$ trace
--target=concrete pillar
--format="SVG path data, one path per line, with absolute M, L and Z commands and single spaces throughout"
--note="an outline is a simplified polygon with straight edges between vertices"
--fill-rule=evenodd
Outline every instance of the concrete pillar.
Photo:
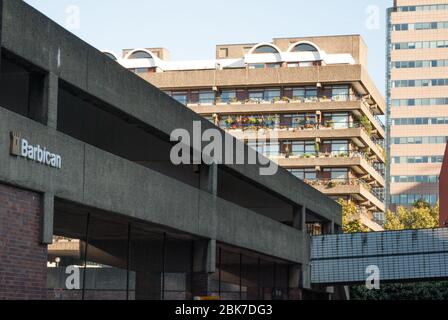
M 216 196 L 217 195 L 218 177 L 218 165 L 216 164 L 209 165 L 201 164 L 199 169 L 200 181 L 200 189 L 209 193 Z
M 304 206 L 300 207 L 294 207 L 293 210 L 293 216 L 292 227 L 296 229 L 305 231 L 306 229 L 306 207 Z
M 301 300 L 302 298 L 300 287 L 302 269 L 300 265 L 296 264 L 298 265 L 294 265 L 290 266 L 289 271 L 289 300 Z
M 45 119 L 47 126 L 56 129 L 57 127 L 57 110 L 58 104 L 59 78 L 55 74 L 49 73 L 45 79 L 44 100 L 46 115 Z
M 216 271 L 216 240 L 199 240 L 193 242 L 193 258 L 192 287 L 191 289 L 193 297 L 198 296 L 207 296 L 209 293 L 210 275 Z
M 54 209 L 54 194 L 50 193 L 46 193 L 41 197 L 43 198 L 42 205 L 41 228 L 41 244 L 52 244 L 53 236 Z

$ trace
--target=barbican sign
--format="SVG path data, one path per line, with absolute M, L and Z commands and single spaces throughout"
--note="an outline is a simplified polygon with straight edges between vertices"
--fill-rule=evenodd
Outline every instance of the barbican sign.
M 62 163 L 62 159 L 60 155 L 49 152 L 46 148 L 39 145 L 31 145 L 26 139 L 22 138 L 20 133 L 16 132 L 11 132 L 10 137 L 11 141 L 10 150 L 11 155 L 22 157 L 54 168 L 61 169 Z

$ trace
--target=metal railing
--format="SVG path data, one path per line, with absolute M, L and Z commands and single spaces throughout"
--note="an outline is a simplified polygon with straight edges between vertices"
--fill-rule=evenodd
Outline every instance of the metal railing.
M 318 187 L 326 189 L 331 189 L 340 186 L 362 186 L 381 202 L 384 202 L 384 189 L 380 188 L 374 187 L 361 178 L 339 178 L 335 179 L 327 178 L 317 178 L 315 179 L 304 179 L 303 181 L 308 184 L 314 187 Z
M 191 100 L 187 101 L 187 105 L 216 104 L 257 104 L 288 103 L 305 103 L 328 102 L 339 102 L 356 101 L 360 101 L 362 97 L 358 95 L 350 94 L 337 94 L 331 96 L 319 95 L 306 97 L 300 96 L 295 96 L 291 97 L 281 96 L 270 97 L 260 98 L 250 98 L 239 99 L 235 97 L 221 97 L 219 96 L 213 99 L 206 99 L 193 101 Z

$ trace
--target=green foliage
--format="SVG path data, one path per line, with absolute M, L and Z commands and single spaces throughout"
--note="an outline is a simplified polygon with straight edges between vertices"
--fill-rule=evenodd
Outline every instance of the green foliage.
M 373 135 L 372 134 L 373 128 L 372 124 L 367 116 L 363 116 L 360 118 L 360 122 L 361 124 L 364 128 L 369 136 Z
M 387 284 L 381 284 L 380 290 L 369 290 L 364 286 L 360 285 L 350 287 L 351 300 L 444 300 L 448 299 L 448 281 L 438 281 L 436 282 L 403 283 Z M 423 200 L 417 200 L 411 208 L 398 207 L 396 214 L 388 210 L 386 216 L 386 223 L 384 226 L 385 230 L 398 230 L 409 229 L 432 228 L 438 227 L 439 205 L 432 207 Z
M 363 232 L 367 232 L 370 230 L 362 224 L 358 210 L 354 202 L 341 199 L 339 199 L 338 202 L 342 207 L 342 216 L 343 232 L 346 233 Z
M 397 230 L 410 229 L 433 228 L 437 227 L 439 222 L 439 205 L 432 207 L 426 202 L 423 200 L 417 200 L 410 209 L 403 207 L 398 207 L 396 213 L 389 211 L 386 214 L 386 222 L 384 226 L 385 230 Z
M 369 290 L 364 286 L 360 285 L 351 287 L 350 294 L 352 300 L 448 300 L 448 281 L 435 281 L 433 282 L 408 283 L 386 284 L 381 284 L 380 290 Z

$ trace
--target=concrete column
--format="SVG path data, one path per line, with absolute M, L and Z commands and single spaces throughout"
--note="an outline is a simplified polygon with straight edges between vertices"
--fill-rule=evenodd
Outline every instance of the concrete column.
M 199 169 L 200 179 L 200 189 L 207 192 L 211 193 L 211 194 L 216 196 L 218 191 L 217 189 L 218 183 L 218 165 L 216 164 L 209 165 L 201 164 Z
M 198 296 L 207 296 L 209 292 L 210 275 L 216 271 L 216 240 L 198 240 L 193 243 L 193 260 L 192 287 L 191 289 L 193 297 Z
M 300 265 L 296 264 L 298 265 L 294 265 L 290 266 L 289 271 L 289 300 L 301 300 L 302 297 L 300 287 L 302 269 Z
M 54 73 L 49 73 L 45 80 L 45 87 L 44 91 L 45 95 L 44 102 L 46 114 L 45 118 L 47 126 L 56 129 L 57 127 L 57 111 L 58 103 L 59 79 Z
M 54 210 L 54 194 L 50 193 L 45 193 L 42 197 L 42 205 L 41 228 L 41 240 L 42 244 L 52 244 L 53 236 L 53 232 Z
M 301 208 L 295 207 L 293 209 L 293 220 L 292 224 L 293 228 L 300 230 L 306 230 L 306 208 L 305 206 L 299 207 Z

